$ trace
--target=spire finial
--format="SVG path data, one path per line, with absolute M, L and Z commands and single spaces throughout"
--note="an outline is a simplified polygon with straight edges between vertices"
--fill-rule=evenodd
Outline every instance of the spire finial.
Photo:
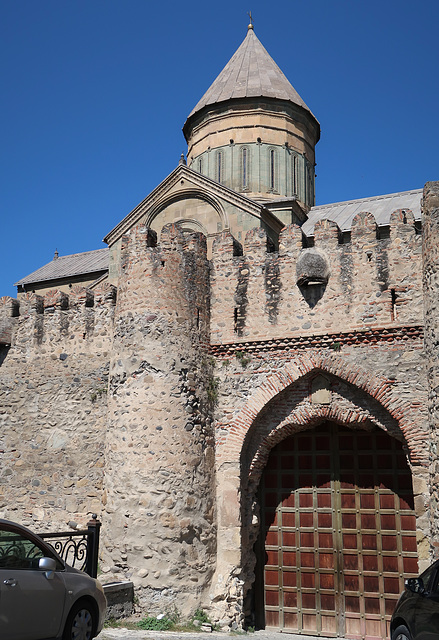
M 55 248 L 54 260 L 58 258 L 59 256 L 58 250 L 56 249 Z
M 250 19 L 250 22 L 248 26 L 248 30 L 254 30 L 252 14 L 251 11 L 247 13 Z
M 182 153 L 180 157 L 179 164 L 180 165 L 186 165 L 186 161 L 184 153 Z

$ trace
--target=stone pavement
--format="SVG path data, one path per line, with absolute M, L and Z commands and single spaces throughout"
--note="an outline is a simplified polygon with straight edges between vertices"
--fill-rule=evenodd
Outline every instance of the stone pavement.
M 237 632 L 214 632 L 210 633 L 202 632 L 174 632 L 131 630 L 123 628 L 105 628 L 98 637 L 98 640 L 229 640 L 234 638 L 237 640 L 257 640 L 330 640 L 321 636 L 318 637 L 306 635 L 287 634 L 278 632 L 261 631 L 257 631 L 253 633 Z

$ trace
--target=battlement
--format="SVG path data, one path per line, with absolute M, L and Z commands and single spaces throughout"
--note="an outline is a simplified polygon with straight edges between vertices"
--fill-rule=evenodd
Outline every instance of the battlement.
M 180 335 L 184 329 L 187 334 L 191 333 L 193 339 L 204 343 L 208 341 L 209 323 L 209 268 L 206 238 L 201 232 L 185 232 L 179 223 L 165 225 L 162 230 L 159 244 L 155 232 L 141 224 L 134 227 L 122 238 L 121 249 L 121 267 L 118 288 L 118 298 L 116 310 L 116 317 L 119 324 L 126 317 L 135 314 L 142 318 L 139 322 L 146 322 L 145 318 L 152 316 L 161 319 L 162 325 Z
M 422 283 L 422 238 L 417 232 L 413 213 L 408 210 L 396 210 L 391 214 L 389 229 L 378 229 L 374 216 L 366 211 L 355 215 L 348 239 L 334 222 L 324 219 L 317 222 L 314 231 L 314 242 L 310 243 L 298 225 L 289 225 L 282 230 L 279 239 L 279 250 L 275 252 L 263 228 L 252 229 L 247 233 L 242 247 L 227 231 L 223 231 L 213 243 L 211 269 L 211 344 L 333 333 L 342 330 L 358 330 L 376 327 L 418 325 L 423 324 Z
M 115 314 L 119 316 L 142 310 L 148 312 L 160 309 L 168 319 L 173 315 L 192 328 L 204 326 L 202 341 L 208 340 L 209 327 L 212 344 L 334 333 L 338 331 L 423 324 L 421 236 L 417 232 L 412 211 L 399 209 L 393 212 L 386 233 L 379 229 L 372 214 L 366 211 L 357 214 L 353 220 L 349 237 L 332 221 L 323 218 L 315 224 L 313 242 L 304 236 L 300 227 L 293 224 L 281 230 L 278 252 L 262 227 L 248 230 L 242 245 L 225 229 L 213 242 L 211 264 L 207 261 L 206 237 L 198 232 L 186 232 L 180 223 L 166 225 L 162 230 L 160 244 L 154 231 L 140 224 L 123 237 L 121 248 L 121 270 Z M 0 339 L 2 344 L 12 344 L 14 334 L 19 337 L 25 324 L 33 323 L 32 335 L 39 344 L 48 330 L 52 340 L 57 332 L 64 335 L 72 328 L 86 336 L 93 334 L 96 317 L 106 317 L 116 303 L 116 289 L 107 284 L 93 290 L 73 286 L 69 294 L 56 290 L 49 291 L 44 297 L 28 293 L 18 301 L 11 298 L 0 298 Z
M 31 293 L 24 294 L 19 300 L 9 297 L 0 297 L 0 344 L 6 345 L 17 344 L 24 342 L 40 344 L 49 336 L 51 341 L 56 340 L 56 333 L 60 337 L 70 333 L 81 335 L 83 339 L 92 335 L 99 326 L 108 324 L 108 319 L 112 317 L 116 300 L 116 287 L 107 283 L 103 283 L 93 291 L 79 286 L 73 286 L 69 294 L 55 289 L 49 291 L 43 296 Z

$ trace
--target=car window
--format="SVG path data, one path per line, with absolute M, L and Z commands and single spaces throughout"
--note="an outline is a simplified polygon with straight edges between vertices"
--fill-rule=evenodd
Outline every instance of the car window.
M 39 564 L 39 559 L 45 555 L 42 549 L 33 542 L 18 532 L 1 530 L 0 533 L 0 568 L 15 569 L 37 569 Z
M 430 585 L 433 575 L 437 571 L 437 567 L 436 563 L 435 563 L 423 572 L 420 576 L 423 582 L 425 590 L 433 589 L 435 585 Z M 435 579 L 435 583 L 437 583 L 437 576 Z

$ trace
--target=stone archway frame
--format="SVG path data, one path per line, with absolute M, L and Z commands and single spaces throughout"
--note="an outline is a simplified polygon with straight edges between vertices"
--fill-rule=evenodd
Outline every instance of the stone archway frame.
M 360 366 L 354 366 L 344 360 L 342 356 L 318 351 L 310 351 L 287 362 L 282 370 L 271 375 L 255 392 L 233 420 L 232 425 L 223 425 L 228 434 L 218 443 L 218 467 L 225 461 L 231 462 L 229 455 L 233 452 L 240 459 L 247 434 L 263 408 L 280 393 L 309 373 L 313 372 L 335 376 L 345 382 L 359 388 L 381 404 L 398 423 L 408 448 L 411 463 L 428 467 L 428 453 L 425 447 L 425 435 L 417 426 L 417 404 L 404 401 L 393 393 L 394 380 L 390 380 L 383 376 L 369 372 Z M 348 419 L 340 408 L 329 405 L 314 405 L 314 411 L 309 412 L 300 419 L 299 424 L 309 424 L 310 420 L 330 419 L 340 423 Z M 254 469 L 263 453 L 260 449 L 249 468 Z M 348 422 L 352 422 L 352 416 L 349 416 Z
M 228 216 L 220 200 L 207 193 L 195 188 L 187 188 L 162 199 L 153 207 L 149 211 L 145 221 L 145 226 L 151 227 L 155 218 L 167 207 L 176 202 L 188 199 L 196 199 L 204 201 L 211 206 L 217 213 L 220 219 L 223 230 L 229 229 L 229 221 Z M 177 220 L 180 222 L 188 222 L 202 226 L 196 219 L 184 218 Z M 207 232 L 203 232 L 207 236 Z
M 395 382 L 346 361 L 341 354 L 330 353 L 314 350 L 291 358 L 280 371 L 272 374 L 252 395 L 231 422 L 217 426 L 217 433 L 224 433 L 218 440 L 216 461 L 217 469 L 218 547 L 217 568 L 213 581 L 213 593 L 217 599 L 218 609 L 229 610 L 228 602 L 234 602 L 242 607 L 240 616 L 244 616 L 244 601 L 254 580 L 255 557 L 253 547 L 259 528 L 258 510 L 254 510 L 255 493 L 270 450 L 287 435 L 313 426 L 325 420 L 354 425 L 363 426 L 367 429 L 371 422 L 354 409 L 340 406 L 336 403 L 299 405 L 294 415 L 290 415 L 256 443 L 251 461 L 243 468 L 246 439 L 262 411 L 270 401 L 309 374 L 327 374 L 355 387 L 376 401 L 395 422 L 407 446 L 411 463 L 417 467 L 417 473 L 423 475 L 428 469 L 428 455 L 425 436 L 416 425 L 419 420 L 418 405 L 401 400 L 393 391 Z M 239 581 L 238 598 L 230 597 L 236 588 L 236 581 Z

